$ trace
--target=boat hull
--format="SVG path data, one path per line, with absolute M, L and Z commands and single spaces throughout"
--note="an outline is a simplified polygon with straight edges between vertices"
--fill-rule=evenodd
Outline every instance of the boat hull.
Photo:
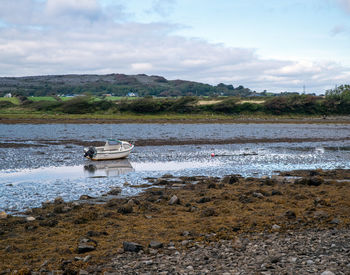
M 101 153 L 99 152 L 94 156 L 92 157 L 88 157 L 89 159 L 98 161 L 99 160 L 107 160 L 122 159 L 128 157 L 131 151 L 132 150 L 127 150 L 129 151 L 115 152 L 105 152 Z
M 122 159 L 128 157 L 134 147 L 134 145 L 133 145 L 128 142 L 122 141 L 118 141 L 118 143 L 114 145 L 109 144 L 108 140 L 105 145 L 106 146 L 84 148 L 84 152 L 85 152 L 84 156 L 89 159 L 98 161 L 101 160 L 109 160 Z

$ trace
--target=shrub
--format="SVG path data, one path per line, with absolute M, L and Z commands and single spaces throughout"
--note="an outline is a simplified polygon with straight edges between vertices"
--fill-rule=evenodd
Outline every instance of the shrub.
M 90 97 L 81 96 L 64 102 L 63 103 L 61 107 L 61 108 L 64 113 L 73 114 L 82 114 L 87 113 L 94 112 L 94 104 L 90 102 Z
M 0 108 L 10 108 L 15 106 L 15 104 L 11 103 L 13 102 L 7 101 L 0 101 Z

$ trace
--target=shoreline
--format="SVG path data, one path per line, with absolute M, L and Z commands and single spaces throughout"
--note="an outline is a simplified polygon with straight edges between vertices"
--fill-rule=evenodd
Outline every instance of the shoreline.
M 141 273 L 152 270 L 157 273 L 162 268 L 166 270 L 174 257 L 186 259 L 193 253 L 212 252 L 213 246 L 224 244 L 230 257 L 245 256 L 255 258 L 253 251 L 241 250 L 246 239 L 262 243 L 271 238 L 282 245 L 284 238 L 298 236 L 308 242 L 320 234 L 325 236 L 334 230 L 340 234 L 334 238 L 346 244 L 349 237 L 350 221 L 350 204 L 347 196 L 350 192 L 350 169 L 322 170 L 285 171 L 278 176 L 259 178 L 244 178 L 238 175 L 232 175 L 221 178 L 203 177 L 174 177 L 170 175 L 148 179 L 152 187 L 138 196 L 112 199 L 103 204 L 97 204 L 66 202 L 59 198 L 52 202 L 44 203 L 42 207 L 28 210 L 25 217 L 9 216 L 0 218 L 0 274 L 6 274 L 18 270 L 22 274 L 60 270 L 58 274 L 69 271 L 78 273 L 82 270 L 88 273 L 119 272 L 130 272 L 136 270 Z M 192 263 L 193 271 L 199 271 L 200 266 L 215 272 L 205 263 L 205 258 L 201 259 L 201 265 Z M 136 242 L 139 246 L 125 247 L 125 242 Z M 271 260 L 269 264 L 284 263 L 282 254 L 279 261 Z M 345 270 L 343 265 L 339 265 L 334 271 Z M 277 270 L 286 271 L 283 264 Z M 157 262 L 162 256 L 166 258 L 163 262 Z M 130 252 L 131 247 L 140 252 Z M 155 264 L 143 264 L 152 260 Z M 309 259 L 316 262 L 317 258 L 313 257 Z M 310 232 L 307 236 L 302 232 Z M 322 268 L 328 267 L 323 263 Z

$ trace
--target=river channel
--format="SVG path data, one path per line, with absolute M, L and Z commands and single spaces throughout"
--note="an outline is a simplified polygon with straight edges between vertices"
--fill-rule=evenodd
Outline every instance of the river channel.
M 33 207 L 38 207 L 43 202 L 60 196 L 65 200 L 76 200 L 82 195 L 99 196 L 114 187 L 122 187 L 122 196 L 135 195 L 143 189 L 133 187 L 147 183 L 146 177 L 158 177 L 169 173 L 176 176 L 204 175 L 221 177 L 230 174 L 237 174 L 256 177 L 275 174 L 279 171 L 322 168 L 323 169 L 350 168 L 350 125 L 336 124 L 120 124 L 116 125 L 110 124 L 20 124 L 10 125 L 0 124 L 0 211 L 14 213 Z M 108 138 L 115 138 L 135 141 L 136 146 L 128 159 L 117 161 L 93 162 L 83 158 L 83 146 L 71 141 L 81 141 L 87 144 L 91 141 L 103 141 Z M 137 146 L 137 140 L 164 140 L 163 145 Z M 197 139 L 208 140 L 208 144 L 195 144 Z M 174 145 L 176 140 L 186 141 L 186 145 Z M 290 142 L 280 142 L 287 138 Z

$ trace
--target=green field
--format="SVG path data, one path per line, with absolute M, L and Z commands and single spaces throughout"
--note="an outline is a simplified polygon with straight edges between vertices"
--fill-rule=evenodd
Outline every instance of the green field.
M 57 101 L 57 99 L 53 97 L 49 96 L 44 96 L 42 97 L 28 97 L 28 99 L 35 102 L 40 101 Z
M 18 98 L 13 97 L 11 98 L 0 97 L 0 101 L 7 101 L 17 105 L 19 104 L 19 102 Z

